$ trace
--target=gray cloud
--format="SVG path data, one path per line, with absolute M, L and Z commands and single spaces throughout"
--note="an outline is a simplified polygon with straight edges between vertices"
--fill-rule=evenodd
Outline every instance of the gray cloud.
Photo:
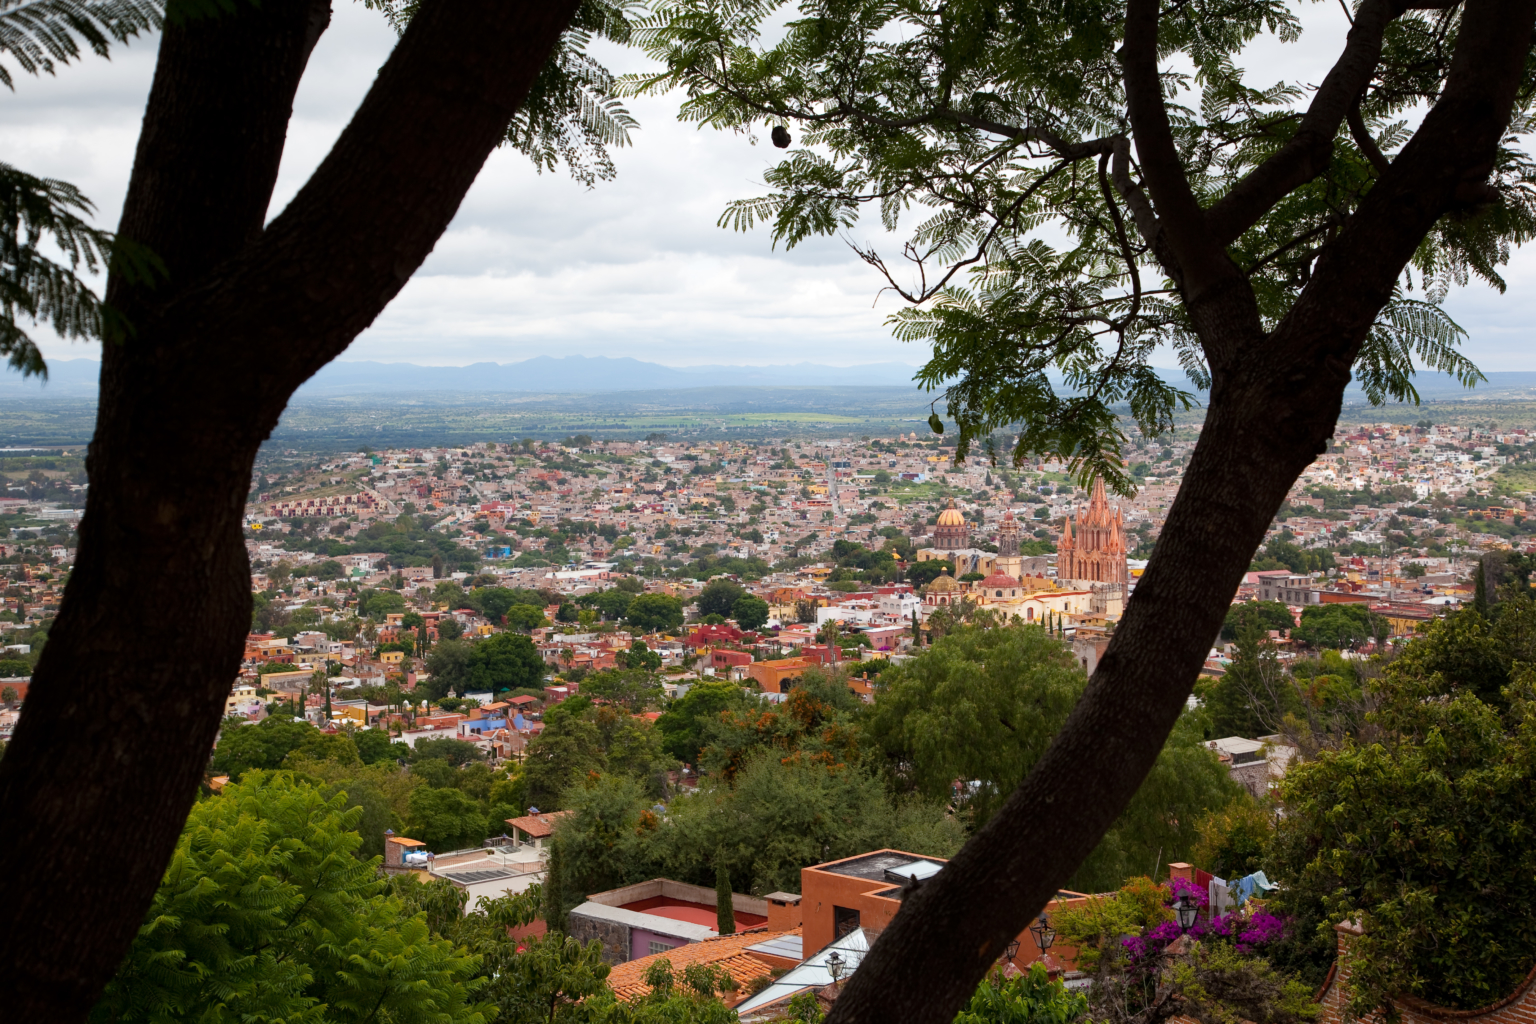
M 923 361 L 925 350 L 893 341 L 883 322 L 900 302 L 888 295 L 875 302 L 881 281 L 838 239 L 817 239 L 789 252 L 773 249 L 767 230 L 738 233 L 714 226 L 727 201 L 759 193 L 763 173 L 781 152 L 743 137 L 677 123 L 675 100 L 651 97 L 631 104 L 642 125 L 631 147 L 615 154 L 619 177 L 588 191 L 561 173 L 538 175 L 518 153 L 496 152 L 426 265 L 345 358 L 446 364 L 518 360 L 544 354 L 627 355 L 668 364 Z M 27 170 L 73 181 L 97 202 L 103 224 L 116 223 L 154 63 L 155 39 L 118 50 L 111 61 L 89 60 L 50 79 L 19 79 L 16 95 L 0 99 L 7 160 Z M 272 212 L 290 200 L 344 126 L 394 43 L 394 34 L 375 13 L 343 2 L 311 62 L 297 101 Z M 1521 252 L 1510 269 L 1511 294 L 1501 296 L 1480 285 L 1457 291 L 1446 305 L 1470 333 L 1466 351 L 1487 370 L 1536 369 L 1527 340 L 1536 256 Z M 1321 81 L 1348 28 L 1336 5 L 1311 4 L 1300 9 L 1307 31 L 1299 45 L 1259 40 L 1250 49 L 1251 82 Z M 900 246 L 873 222 L 855 229 L 854 238 L 894 256 Z M 610 49 L 603 54 L 616 71 L 639 69 L 642 55 Z M 44 344 L 47 355 L 63 358 L 92 354 L 83 346 L 54 341 Z

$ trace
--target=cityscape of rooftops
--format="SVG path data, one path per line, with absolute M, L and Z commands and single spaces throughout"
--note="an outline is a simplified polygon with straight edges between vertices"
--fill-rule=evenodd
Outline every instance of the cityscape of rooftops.
M 1230 1024 L 1531 1023 L 1536 992 L 1536 366 L 1528 343 L 1535 174 L 1528 156 L 1535 9 L 1465 3 L 1107 5 L 633 2 L 18 0 L 0 4 L 0 105 L 8 146 L 0 181 L 0 802 L 9 1008 L 25 1020 L 478 1024 Z

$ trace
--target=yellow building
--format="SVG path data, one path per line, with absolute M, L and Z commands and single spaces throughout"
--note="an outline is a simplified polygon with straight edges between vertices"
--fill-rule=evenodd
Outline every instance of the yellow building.
M 237 682 L 233 688 L 229 697 L 226 701 L 226 716 L 234 713 L 236 706 L 240 703 L 257 699 L 257 688 L 255 684 L 244 682 Z

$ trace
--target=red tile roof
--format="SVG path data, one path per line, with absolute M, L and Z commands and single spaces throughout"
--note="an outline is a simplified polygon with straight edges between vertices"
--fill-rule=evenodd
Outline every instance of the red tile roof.
M 572 811 L 558 811 L 525 816 L 511 819 L 505 819 L 507 824 L 511 825 L 534 838 L 544 838 L 551 835 L 556 824 Z
M 727 1005 L 733 1005 L 747 998 L 751 984 L 758 979 L 769 977 L 774 969 L 765 962 L 746 952 L 747 947 L 753 946 L 777 934 L 798 934 L 798 928 L 786 933 L 774 933 L 759 929 L 682 945 L 671 950 L 619 964 L 613 968 L 607 979 L 617 998 L 627 1000 L 641 999 L 651 992 L 643 977 L 651 965 L 663 958 L 670 960 L 675 978 L 680 982 L 683 970 L 692 963 L 722 967 L 738 984 L 737 990 L 723 996 Z

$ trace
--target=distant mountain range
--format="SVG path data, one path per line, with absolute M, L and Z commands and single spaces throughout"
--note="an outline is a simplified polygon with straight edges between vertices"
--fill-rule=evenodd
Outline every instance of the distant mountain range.
M 300 389 L 298 397 L 338 397 L 352 394 L 430 392 L 599 392 L 729 386 L 910 386 L 917 367 L 894 362 L 839 366 L 806 363 L 765 366 L 707 366 L 671 367 L 628 357 L 542 356 L 506 365 L 489 362 L 460 366 L 432 366 L 364 361 L 342 361 L 330 363 Z M 46 385 L 12 372 L 0 373 L 0 393 L 8 396 L 89 397 L 95 395 L 100 362 L 86 359 L 54 360 L 49 362 L 50 376 Z
M 465 366 L 424 366 L 415 364 L 348 361 L 330 363 L 300 389 L 296 398 L 336 398 L 363 394 L 488 393 L 591 393 L 722 387 L 785 387 L 914 386 L 915 366 L 894 362 L 839 366 L 806 363 L 763 366 L 720 365 L 675 367 L 629 358 L 572 356 L 560 357 L 542 356 L 515 363 L 478 363 Z M 10 371 L 0 373 L 0 396 L 7 398 L 95 398 L 100 362 L 91 359 L 55 360 L 49 361 L 50 376 L 46 384 Z M 1445 374 L 1423 373 L 1415 381 L 1423 399 L 1536 399 L 1536 371 L 1489 372 L 1488 381 L 1470 392 Z M 1188 390 L 1194 390 L 1180 369 L 1158 371 L 1170 382 Z M 1351 386 L 1351 399 L 1359 399 L 1359 387 Z

